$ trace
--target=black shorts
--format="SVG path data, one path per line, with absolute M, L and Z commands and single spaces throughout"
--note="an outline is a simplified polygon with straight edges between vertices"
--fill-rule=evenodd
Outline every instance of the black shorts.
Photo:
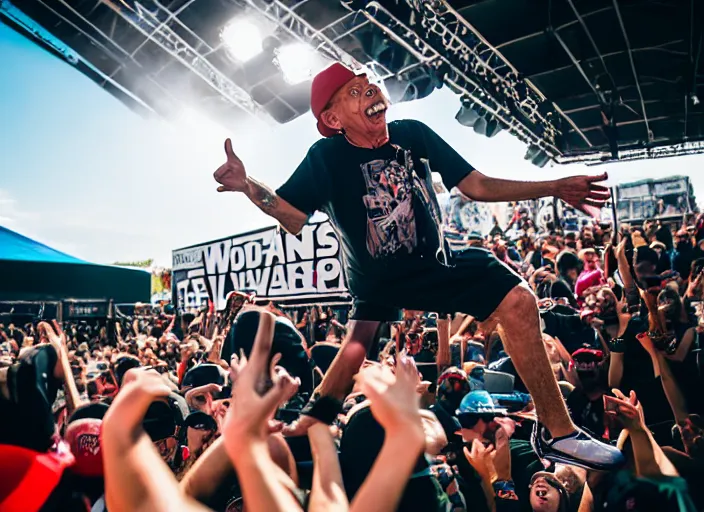
M 487 250 L 478 248 L 470 248 L 453 254 L 451 267 L 442 265 L 433 257 L 423 257 L 419 265 L 407 274 L 405 278 L 391 282 L 380 280 L 375 284 L 372 292 L 365 292 L 364 296 L 355 296 L 351 319 L 390 322 L 399 321 L 402 309 L 436 312 L 441 314 L 466 313 L 483 322 L 491 315 L 510 291 L 522 282 L 522 278 Z

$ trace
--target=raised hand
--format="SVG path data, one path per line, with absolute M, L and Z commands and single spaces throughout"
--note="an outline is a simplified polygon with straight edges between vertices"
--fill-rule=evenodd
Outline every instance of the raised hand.
M 588 176 L 584 175 L 580 176 L 569 177 L 558 180 L 557 185 L 557 197 L 577 209 L 593 217 L 597 217 L 599 211 L 610 197 L 609 189 L 605 186 L 599 184 L 608 178 L 608 174 L 604 173 L 597 176 Z
M 642 431 L 646 430 L 642 406 L 640 404 L 634 391 L 630 391 L 628 398 L 618 389 L 611 390 L 617 398 L 609 397 L 607 400 L 613 404 L 613 408 L 607 407 L 605 414 L 618 420 L 625 428 L 631 432 Z
M 485 447 L 479 439 L 474 439 L 471 445 L 471 449 L 466 446 L 462 449 L 467 460 L 474 469 L 479 475 L 485 483 L 490 484 L 497 478 L 497 473 L 494 464 L 494 459 L 493 455 L 494 447 Z
M 424 438 L 420 412 L 420 397 L 417 391 L 420 380 L 416 366 L 412 358 L 402 355 L 396 358 L 395 373 L 388 368 L 375 365 L 362 369 L 356 377 L 360 385 L 362 393 L 371 400 L 371 412 L 387 433 L 396 432 L 417 428 Z
M 272 345 L 275 317 L 270 313 L 262 311 L 260 315 L 259 326 L 249 360 L 232 361 L 238 367 L 236 384 L 233 386 L 232 395 L 223 430 L 227 452 L 233 460 L 237 459 L 242 444 L 264 441 L 270 432 L 269 422 L 278 407 L 293 395 L 301 382 L 275 367 L 276 357 L 270 364 L 268 360 Z
M 226 156 L 226 162 L 217 169 L 213 175 L 214 179 L 221 185 L 217 189 L 218 192 L 243 192 L 247 190 L 248 186 L 247 181 L 247 177 L 244 165 L 240 159 L 234 152 L 232 146 L 231 141 L 228 137 L 225 141 L 224 147 Z
M 103 423 L 103 434 L 105 439 L 114 437 L 122 439 L 130 438 L 134 439 L 134 433 L 141 429 L 142 421 L 150 404 L 158 398 L 167 397 L 171 390 L 162 376 L 157 371 L 140 368 L 135 368 L 125 373 L 122 386 L 105 417 Z

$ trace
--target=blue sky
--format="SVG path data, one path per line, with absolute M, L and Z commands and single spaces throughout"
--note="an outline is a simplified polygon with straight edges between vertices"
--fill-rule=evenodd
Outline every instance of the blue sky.
M 175 124 L 139 117 L 68 64 L 56 58 L 0 23 L 0 214 L 0 224 L 85 260 L 103 263 L 151 258 L 162 264 L 170 264 L 170 251 L 176 248 L 273 224 L 271 220 L 237 194 L 216 194 L 212 173 L 223 160 L 223 138 L 230 136 L 249 173 L 275 188 L 285 180 L 304 156 L 308 147 L 319 137 L 310 114 L 271 130 L 256 126 L 243 127 L 241 133 L 232 133 L 193 112 L 184 112 L 182 121 Z M 590 168 L 575 165 L 538 168 L 523 160 L 526 146 L 504 132 L 490 140 L 458 124 L 453 118 L 460 104 L 456 96 L 444 88 L 422 101 L 393 106 L 390 118 L 416 118 L 428 124 L 483 173 L 499 177 L 529 180 L 550 179 L 568 174 L 609 172 L 611 183 L 676 174 L 690 174 L 698 194 L 704 194 L 704 172 L 694 173 L 704 162 L 704 156 L 622 163 Z

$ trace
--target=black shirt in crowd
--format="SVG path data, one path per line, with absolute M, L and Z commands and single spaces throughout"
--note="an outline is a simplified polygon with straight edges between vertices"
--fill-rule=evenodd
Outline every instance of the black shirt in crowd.
M 432 171 L 440 173 L 446 187 L 451 190 L 474 169 L 440 137 L 423 123 L 410 120 L 389 123 L 389 142 L 380 148 L 371 149 L 353 146 L 342 134 L 321 140 L 311 147 L 303 161 L 286 183 L 277 190 L 277 194 L 296 208 L 309 215 L 319 210 L 327 214 L 339 235 L 350 290 L 358 296 L 373 294 L 373 284 L 379 280 L 390 282 L 407 275 L 416 266 L 421 255 L 434 253 L 437 248 L 437 227 L 427 214 L 429 201 L 418 198 L 423 195 L 414 193 L 414 173 L 421 179 L 426 178 L 426 169 L 423 160 L 427 160 Z M 433 189 L 427 191 L 431 201 L 436 201 Z

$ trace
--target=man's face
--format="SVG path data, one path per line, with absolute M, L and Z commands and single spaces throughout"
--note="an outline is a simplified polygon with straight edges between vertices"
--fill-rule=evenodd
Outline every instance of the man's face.
M 584 261 L 584 266 L 585 270 L 591 271 L 596 269 L 597 265 L 597 260 L 596 253 L 588 252 L 583 255 Z
M 530 502 L 533 512 L 557 512 L 560 504 L 560 494 L 554 487 L 547 483 L 546 479 L 542 477 L 536 479 L 531 488 L 530 495 Z
M 338 130 L 343 129 L 349 133 L 373 133 L 385 130 L 386 122 L 386 111 L 390 103 L 385 97 L 378 86 L 369 82 L 366 76 L 358 76 L 351 80 L 340 89 L 333 97 L 333 106 L 323 113 L 323 121 L 332 128 Z
M 496 437 L 496 432 L 503 427 L 510 439 L 515 431 L 515 423 L 511 418 L 497 417 L 491 418 L 487 417 L 478 420 L 476 424 L 471 428 L 462 428 L 461 433 L 464 442 L 470 443 L 475 439 L 479 440 L 485 445 L 494 444 Z
M 178 446 L 178 442 L 176 438 L 172 436 L 156 441 L 153 443 L 157 449 L 161 457 L 167 464 L 171 464 L 174 459 L 176 454 L 176 450 Z

